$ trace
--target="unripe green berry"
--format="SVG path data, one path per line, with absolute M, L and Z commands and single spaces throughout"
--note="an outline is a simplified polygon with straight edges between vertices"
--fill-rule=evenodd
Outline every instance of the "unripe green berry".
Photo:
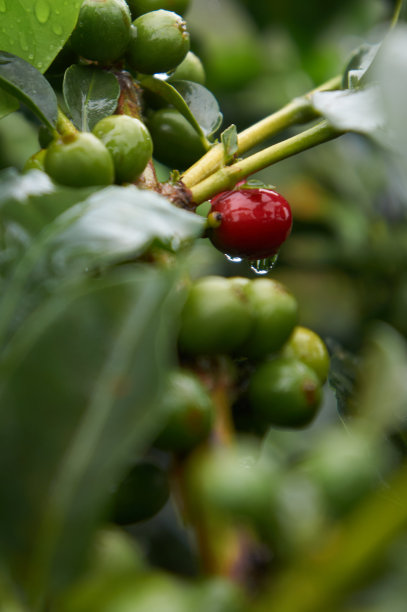
M 161 9 L 172 11 L 180 15 L 184 14 L 188 7 L 190 2 L 189 0 L 127 0 L 127 3 L 130 9 L 133 19 L 145 13 Z
M 154 145 L 154 155 L 156 159 L 173 169 L 183 170 L 199 159 L 206 151 L 197 132 L 183 115 L 174 108 L 163 108 L 152 114 L 148 121 L 148 126 Z
M 162 10 L 156 10 L 142 15 L 133 22 L 130 33 L 130 39 L 127 50 L 127 57 L 129 65 L 132 69 L 142 73 L 150 74 L 166 72 L 174 69 L 184 58 L 189 50 L 190 44 L 190 38 L 186 28 L 186 22 L 178 15 L 170 11 Z
M 204 68 L 202 63 L 198 56 L 191 51 L 189 51 L 185 57 L 168 79 L 169 82 L 177 80 L 187 80 L 204 85 L 206 77 Z
M 240 441 L 232 447 L 217 447 L 203 450 L 193 456 L 187 468 L 187 484 L 191 493 L 192 504 L 219 512 L 227 516 L 239 519 L 260 520 L 266 514 L 270 512 L 270 505 L 274 485 L 280 475 L 276 464 L 257 459 L 258 447 Z
M 329 353 L 325 344 L 321 338 L 313 330 L 300 326 L 294 328 L 290 337 L 282 350 L 281 354 L 286 357 L 296 358 L 302 361 L 314 370 L 320 379 L 321 383 L 325 382 L 328 374 L 330 363 Z
M 207 391 L 196 375 L 185 370 L 177 370 L 171 374 L 165 394 L 162 408 L 166 418 L 166 423 L 155 442 L 155 446 L 164 450 L 180 453 L 189 451 L 209 436 L 214 415 L 214 407 L 211 399 Z
M 197 281 L 191 288 L 181 316 L 181 323 L 179 335 L 179 345 L 182 352 L 195 355 L 231 354 L 246 340 L 251 328 L 251 317 L 250 308 L 242 291 L 231 283 L 226 278 L 214 276 L 208 276 Z
M 115 492 L 112 512 L 115 523 L 124 525 L 133 523 L 150 518 L 156 514 L 164 505 L 168 499 L 169 495 L 169 486 L 167 474 L 160 468 L 154 464 L 146 461 L 143 461 L 135 465 L 120 484 Z
M 260 359 L 274 352 L 278 351 L 287 340 L 292 332 L 298 320 L 298 306 L 295 297 L 280 283 L 271 279 L 262 278 L 253 280 L 244 287 L 246 297 L 253 311 L 253 327 L 250 335 L 242 350 L 242 356 L 246 356 L 252 359 Z
M 125 0 L 84 0 L 81 7 L 77 24 L 71 36 L 71 43 L 73 50 L 83 57 L 101 62 L 111 62 L 123 56 L 129 42 L 131 21 L 131 14 Z
M 296 427 L 302 427 L 307 425 L 314 419 L 321 401 L 322 394 L 321 389 L 321 384 L 314 370 L 299 360 L 281 357 L 277 357 L 260 365 L 251 378 L 249 385 L 249 400 L 256 419 L 259 424 L 265 424 L 269 426 Z
M 113 115 L 104 118 L 97 123 L 92 130 L 94 135 L 102 141 L 110 153 L 112 157 L 115 169 L 116 182 L 120 183 L 133 182 L 138 178 L 145 168 L 152 155 L 153 149 L 153 143 L 147 128 L 141 120 L 124 115 Z
M 47 149 L 44 161 L 45 170 L 53 180 L 63 185 L 74 187 L 81 187 L 112 184 L 114 177 L 114 167 L 112 157 L 103 143 L 91 133 L 82 133 L 78 132 L 65 142 L 61 139 L 53 141 Z

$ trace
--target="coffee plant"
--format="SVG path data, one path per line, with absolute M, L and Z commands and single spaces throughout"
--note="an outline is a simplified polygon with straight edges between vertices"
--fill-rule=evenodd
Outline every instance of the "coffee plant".
M 246 0 L 0 0 L 0 611 L 9 612 L 328 612 L 405 612 L 407 547 L 407 322 L 407 160 L 405 108 L 407 97 L 407 12 L 402 0 L 371 2 L 250 2 Z

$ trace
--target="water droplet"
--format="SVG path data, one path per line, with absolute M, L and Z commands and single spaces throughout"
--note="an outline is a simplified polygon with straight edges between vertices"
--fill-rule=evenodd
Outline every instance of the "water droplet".
M 258 275 L 266 275 L 275 265 L 277 261 L 278 257 L 278 252 L 274 256 L 264 259 L 259 259 L 251 262 L 251 270 Z
M 63 29 L 61 25 L 59 24 L 54 24 L 52 27 L 53 32 L 57 35 L 61 35 L 63 33 Z
M 36 4 L 35 5 L 35 13 L 36 17 L 40 23 L 44 24 L 48 21 L 50 14 L 51 9 L 47 0 L 37 0 Z
M 34 54 L 32 53 L 30 53 L 28 57 L 28 58 L 31 62 L 34 58 Z
M 242 262 L 242 258 L 238 257 L 234 257 L 227 254 L 225 254 L 225 256 L 229 261 L 234 263 L 238 263 Z
M 5 0 L 0 0 L 0 12 L 6 12 L 7 8 Z
M 24 32 L 20 31 L 19 34 L 19 40 L 22 50 L 27 51 L 29 48 L 29 46 L 26 38 Z
M 155 72 L 154 77 L 160 80 L 164 80 L 164 81 L 168 79 L 169 78 L 169 74 L 167 73 L 156 73 Z

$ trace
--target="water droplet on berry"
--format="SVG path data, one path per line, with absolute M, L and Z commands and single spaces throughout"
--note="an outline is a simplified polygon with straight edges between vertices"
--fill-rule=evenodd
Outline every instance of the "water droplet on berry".
M 0 0 L 0 12 L 6 12 L 7 8 L 6 5 L 5 0 Z
M 278 258 L 278 252 L 273 256 L 268 258 L 255 260 L 256 261 L 251 262 L 250 269 L 258 275 L 266 275 L 270 270 L 274 268 Z
M 234 257 L 227 254 L 225 254 L 226 258 L 231 262 L 235 263 L 239 263 L 242 262 L 242 258 L 238 257 Z

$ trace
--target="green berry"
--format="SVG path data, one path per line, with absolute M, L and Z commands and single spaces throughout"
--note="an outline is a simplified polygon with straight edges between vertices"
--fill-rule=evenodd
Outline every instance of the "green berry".
M 371 436 L 369 431 L 348 427 L 337 427 L 324 431 L 324 436 L 317 440 L 309 454 L 301 465 L 301 469 L 319 486 L 322 493 L 331 512 L 336 515 L 341 515 L 352 509 L 369 492 L 377 487 L 394 459 L 390 446 L 384 441 Z
M 71 36 L 71 46 L 80 56 L 101 62 L 111 62 L 123 56 L 129 42 L 131 21 L 131 14 L 125 0 L 84 0 L 81 7 L 77 24 Z
M 172 168 L 177 168 L 179 171 L 185 169 L 199 159 L 206 151 L 197 132 L 183 115 L 173 108 L 163 108 L 152 114 L 148 121 L 148 127 L 154 143 L 154 155 L 159 161 Z
M 134 21 L 131 27 L 130 39 L 127 51 L 128 64 L 131 68 L 139 72 L 149 74 L 167 72 L 176 68 L 184 58 L 189 50 L 190 40 L 185 21 L 176 13 L 164 10 L 157 10 L 143 14 Z
M 190 3 L 190 0 L 127 0 L 127 3 L 130 9 L 133 19 L 145 13 L 161 9 L 172 11 L 182 16 L 186 11 Z
M 45 171 L 44 162 L 46 153 L 46 149 L 41 149 L 35 153 L 30 157 L 29 157 L 24 166 L 23 171 L 24 172 L 34 169 Z
M 214 407 L 211 399 L 205 388 L 196 375 L 185 370 L 179 370 L 172 373 L 169 380 L 162 406 L 166 419 L 166 424 L 154 444 L 159 448 L 180 453 L 189 451 L 209 436 L 214 414 Z
M 148 519 L 155 515 L 164 505 L 167 501 L 169 496 L 169 487 L 167 474 L 160 468 L 154 464 L 147 462 L 140 462 L 133 467 L 118 487 L 114 495 L 112 511 L 114 521 L 119 524 L 124 525 L 133 523 Z
M 253 326 L 250 336 L 242 349 L 242 354 L 252 359 L 260 359 L 280 349 L 290 336 L 298 320 L 298 307 L 295 297 L 280 283 L 271 279 L 262 278 L 253 280 L 245 286 L 245 295 L 252 308 L 254 319 Z
M 282 355 L 286 357 L 291 357 L 296 358 L 305 363 L 315 371 L 322 384 L 326 381 L 328 375 L 330 364 L 329 354 L 326 346 L 322 339 L 313 331 L 307 328 L 298 325 L 294 330 L 289 339 L 282 349 Z
M 182 80 L 189 80 L 204 85 L 206 79 L 205 75 L 205 71 L 202 63 L 198 56 L 191 51 L 189 51 L 185 57 L 168 79 L 169 81 Z
M 92 134 L 78 132 L 65 142 L 61 139 L 53 141 L 47 149 L 44 162 L 45 170 L 53 180 L 63 185 L 74 187 L 81 187 L 112 184 L 114 177 L 114 167 L 112 157 L 103 143 Z
M 141 120 L 124 115 L 114 115 L 104 118 L 97 123 L 93 129 L 93 134 L 99 138 L 104 144 L 110 153 L 112 157 L 115 169 L 116 182 L 120 183 L 133 182 L 138 178 L 145 168 L 152 155 L 153 147 L 152 140 L 147 128 Z
M 187 469 L 187 483 L 191 490 L 192 504 L 196 503 L 198 508 L 202 506 L 235 518 L 252 519 L 261 519 L 269 510 L 273 486 L 278 477 L 278 471 L 275 465 L 257 458 L 258 448 L 240 441 L 232 447 L 216 447 L 199 453 L 193 457 Z
M 302 427 L 307 425 L 314 419 L 321 401 L 322 394 L 320 381 L 314 370 L 301 361 L 283 357 L 278 357 L 260 365 L 251 378 L 249 385 L 249 400 L 256 419 L 259 423 L 271 426 L 294 427 Z
M 235 286 L 226 278 L 214 276 L 208 276 L 197 281 L 191 288 L 182 313 L 179 337 L 179 343 L 181 351 L 193 355 L 231 354 L 246 340 L 251 328 L 251 316 L 249 304 L 240 288 Z

